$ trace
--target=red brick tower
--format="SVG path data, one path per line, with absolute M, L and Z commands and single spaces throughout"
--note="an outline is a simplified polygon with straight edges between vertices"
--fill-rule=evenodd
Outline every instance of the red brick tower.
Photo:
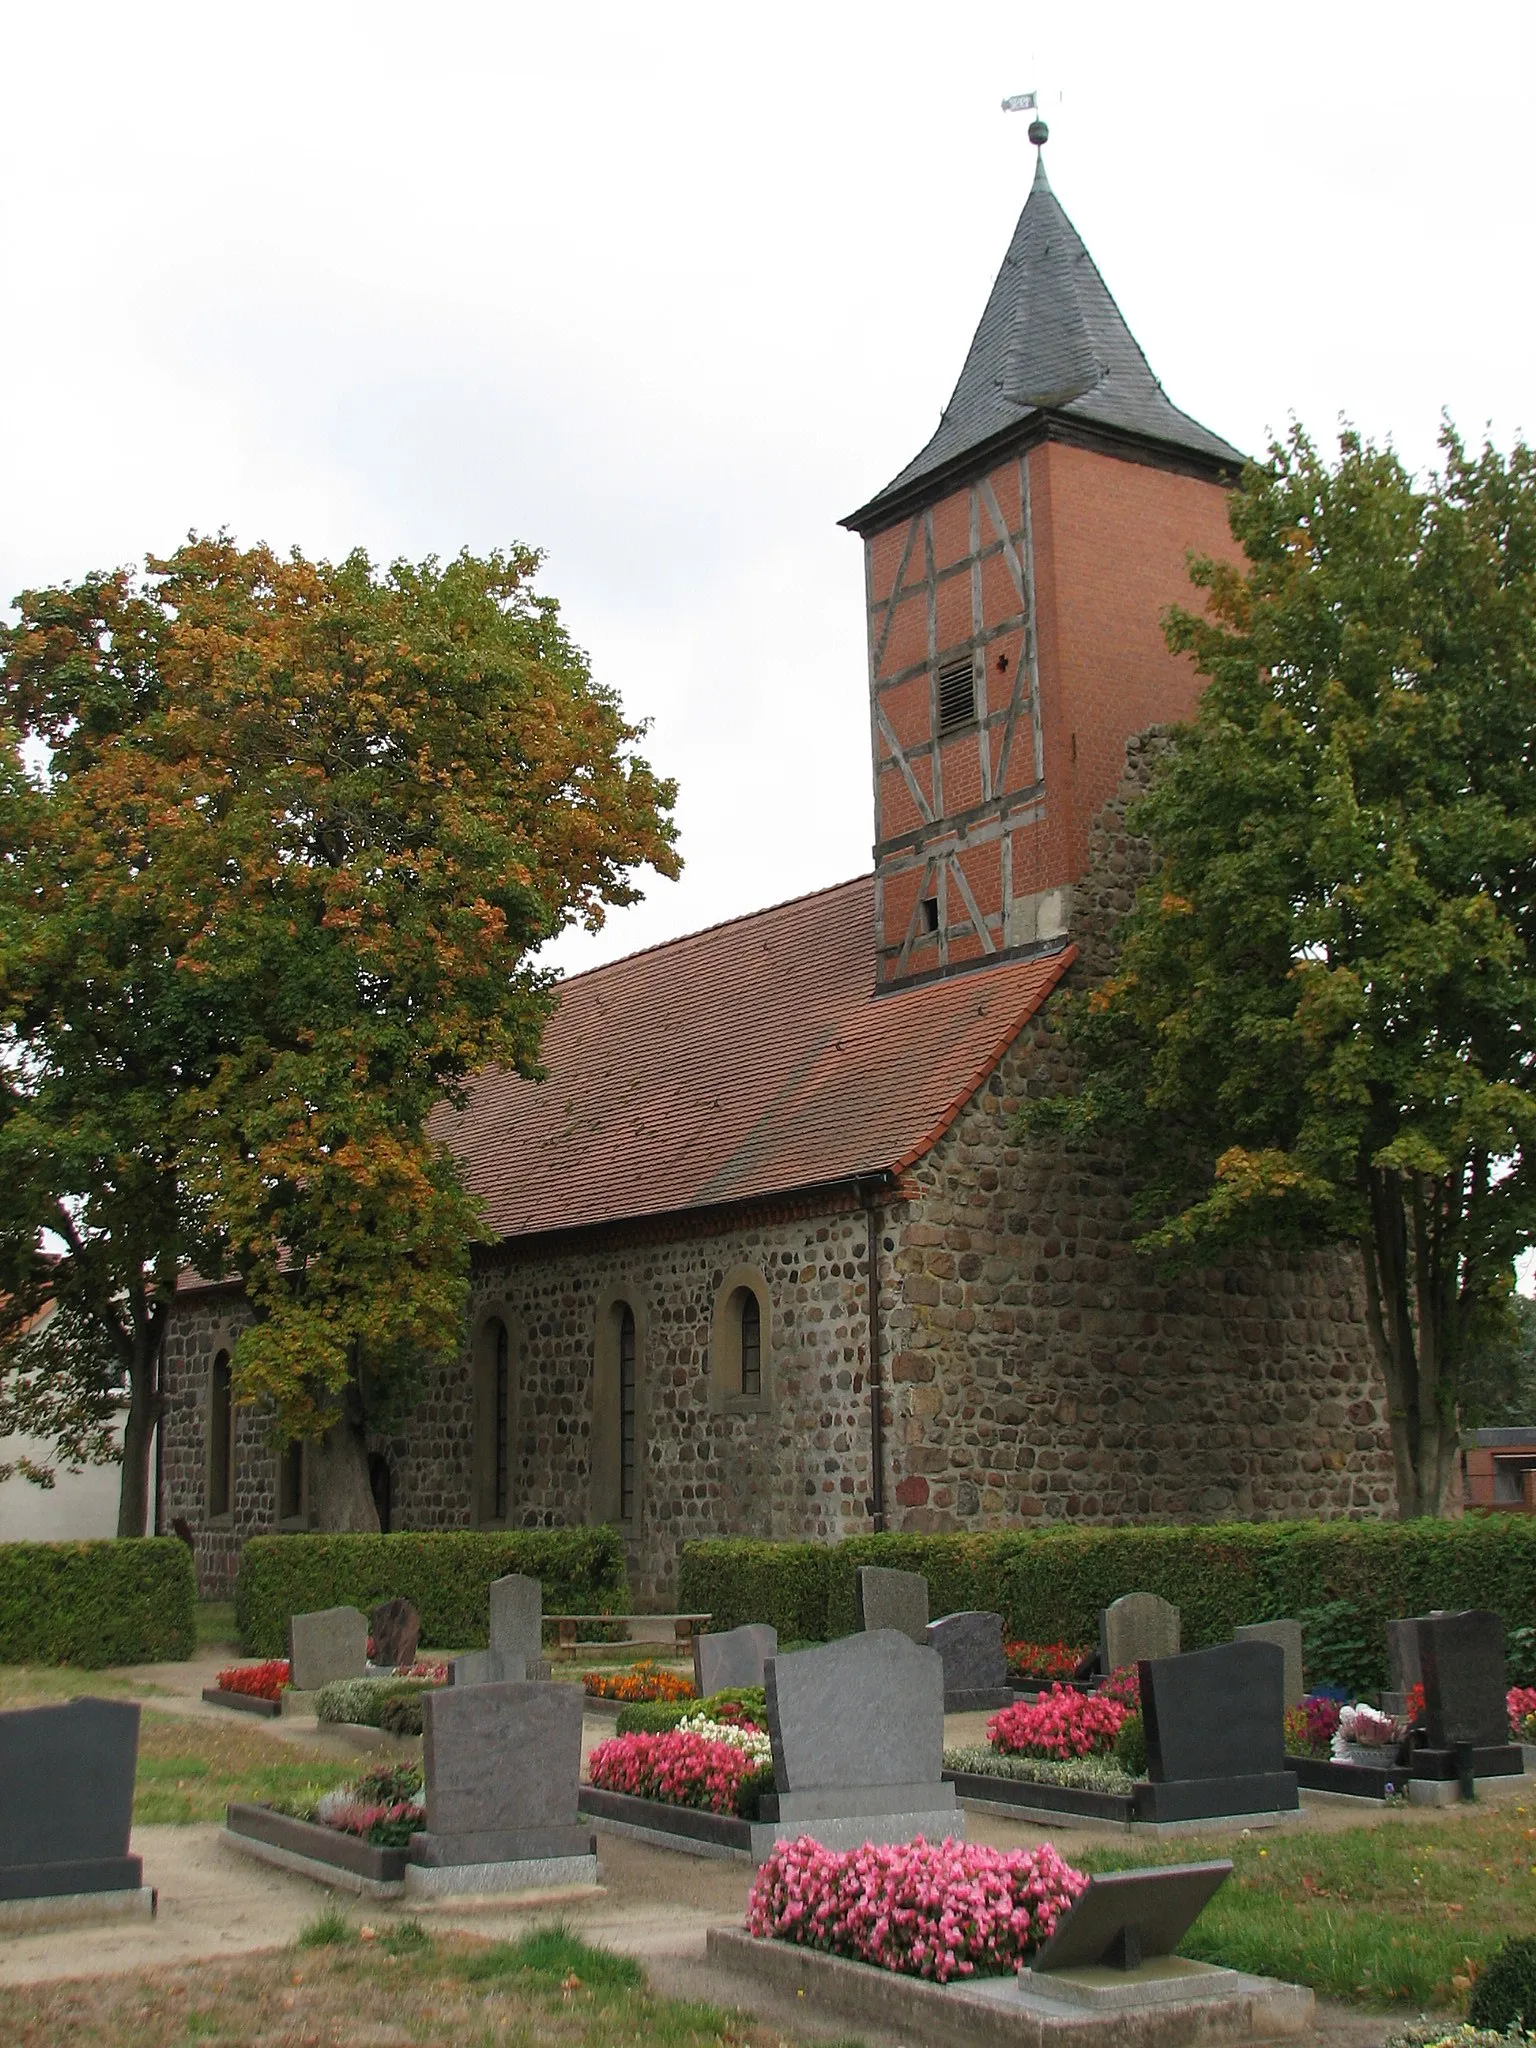
M 1164 648 L 1159 621 L 1169 603 L 1189 597 L 1186 552 L 1231 553 L 1224 492 L 1244 458 L 1169 402 L 1046 178 L 1043 159 L 951 399 L 931 442 L 887 487 L 842 523 L 865 538 L 875 809 L 877 983 L 887 985 L 1067 942 L 1073 884 L 1085 867 L 1090 819 L 1120 783 L 1126 737 L 1155 723 L 1187 718 L 1195 700 L 1195 675 Z

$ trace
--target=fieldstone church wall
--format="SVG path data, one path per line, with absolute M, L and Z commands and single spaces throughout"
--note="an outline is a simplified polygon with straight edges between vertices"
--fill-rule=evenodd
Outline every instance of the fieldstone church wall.
M 1388 1514 L 1394 1499 L 1385 1396 L 1366 1338 L 1361 1274 L 1353 1255 L 1243 1256 L 1167 1285 L 1133 1248 L 1127 1189 L 1112 1153 L 1012 1137 L 1018 1107 L 1028 1095 L 1062 1085 L 1069 1058 L 1048 1004 L 878 1216 L 887 1527 L 981 1531 L 1047 1519 L 1077 1522 Z M 493 1311 L 508 1325 L 514 1371 L 509 1527 L 563 1526 L 591 1517 L 595 1338 L 599 1319 L 622 1296 L 636 1314 L 639 1400 L 638 1497 L 630 1544 L 632 1587 L 644 1605 L 672 1600 L 679 1544 L 691 1537 L 726 1534 L 828 1540 L 868 1530 L 871 1492 L 867 1217 L 854 1206 L 811 1215 L 767 1211 L 712 1228 L 642 1238 L 621 1232 L 501 1249 L 476 1261 L 469 1347 L 435 1382 L 407 1432 L 373 1446 L 387 1461 L 395 1528 L 469 1526 L 476 1504 L 474 1335 Z M 168 1343 L 162 1527 L 183 1515 L 192 1527 L 205 1588 L 227 1588 L 245 1536 L 274 1527 L 278 1456 L 254 1411 L 238 1413 L 233 1514 L 216 1528 L 203 1515 L 208 1371 L 239 1325 L 239 1302 L 211 1295 L 179 1308 Z M 1108 971 L 1110 928 L 1129 906 L 1148 857 L 1123 820 L 1164 741 L 1155 732 L 1130 743 L 1126 784 L 1095 823 L 1090 870 L 1073 894 L 1072 933 L 1081 951 L 1064 987 L 1080 988 Z M 764 1323 L 764 1399 L 755 1412 L 723 1406 L 712 1391 L 711 1358 L 719 1299 L 742 1270 L 759 1276 L 770 1311 Z

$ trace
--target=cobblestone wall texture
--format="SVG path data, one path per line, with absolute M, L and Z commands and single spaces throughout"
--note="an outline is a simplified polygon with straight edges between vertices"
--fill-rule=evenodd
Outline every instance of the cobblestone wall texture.
M 1349 1254 L 1233 1258 L 1170 1286 L 1132 1248 L 1128 1193 L 1112 1154 L 1013 1140 L 1012 1123 L 1027 1094 L 1061 1085 L 1069 1058 L 1048 1007 L 1026 1030 L 881 1215 L 878 1255 L 889 1527 L 983 1531 L 1038 1518 L 1080 1522 L 1389 1514 L 1394 1501 L 1384 1393 L 1367 1344 L 1359 1266 Z M 511 1331 L 515 1386 L 509 1525 L 539 1528 L 589 1518 L 597 1319 L 620 1293 L 632 1304 L 639 1332 L 639 1479 L 629 1554 L 637 1604 L 670 1602 L 680 1542 L 713 1533 L 829 1540 L 868 1529 L 871 1485 L 865 1214 L 852 1209 L 701 1235 L 532 1256 L 503 1251 L 477 1268 L 470 1330 L 496 1311 Z M 259 1417 L 240 1411 L 234 1512 L 225 1528 L 209 1528 L 202 1511 L 208 1366 L 232 1325 L 229 1302 L 179 1310 L 169 1343 L 162 1525 L 187 1516 L 207 1589 L 227 1587 L 244 1536 L 273 1526 L 277 1461 Z M 474 1379 L 468 1352 L 436 1381 L 407 1433 L 374 1446 L 389 1459 L 395 1528 L 468 1527 L 475 1509 Z M 1164 741 L 1154 732 L 1130 743 L 1126 784 L 1095 822 L 1089 872 L 1074 894 L 1072 932 L 1081 952 L 1065 986 L 1078 989 L 1107 971 L 1111 925 L 1129 906 L 1148 853 L 1125 829 L 1124 814 Z M 710 1353 L 717 1301 L 736 1267 L 759 1273 L 771 1303 L 761 1412 L 724 1412 L 710 1393 Z

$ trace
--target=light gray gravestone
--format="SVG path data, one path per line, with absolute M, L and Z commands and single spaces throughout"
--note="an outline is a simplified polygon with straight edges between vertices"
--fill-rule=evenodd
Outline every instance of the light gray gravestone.
M 926 1581 L 921 1574 L 879 1567 L 858 1568 L 856 1579 L 856 1598 L 860 1628 L 868 1633 L 895 1628 L 919 1646 L 923 1645 L 929 1618 L 929 1595 Z
M 1012 1704 L 1013 1692 L 1008 1680 L 1001 1615 L 979 1611 L 964 1611 L 943 1617 L 929 1625 L 926 1634 L 926 1645 L 939 1653 L 944 1673 L 944 1704 L 946 1713 L 993 1710 Z
M 289 1617 L 288 1648 L 291 1687 L 305 1694 L 337 1680 L 360 1678 L 366 1675 L 368 1624 L 364 1615 L 354 1607 L 344 1606 Z
M 535 1883 L 596 1881 L 592 1836 L 577 1814 L 583 1700 L 577 1687 L 515 1682 L 446 1689 L 423 1694 L 425 1830 L 413 1836 L 407 1890 L 432 1892 L 522 1888 Z
M 511 1573 L 490 1583 L 489 1649 L 465 1654 L 450 1661 L 449 1683 L 454 1686 L 512 1683 L 549 1679 L 550 1665 L 542 1657 L 542 1589 L 538 1579 Z
M 1303 1641 L 1300 1623 L 1284 1619 L 1240 1626 L 1234 1629 L 1234 1641 L 1261 1641 L 1274 1644 L 1281 1649 L 1284 1657 L 1284 1704 L 1287 1709 L 1301 1703 L 1305 1696 L 1303 1662 Z
M 1176 1656 L 1180 1648 L 1180 1611 L 1161 1597 L 1144 1593 L 1132 1593 L 1119 1597 L 1102 1611 L 1100 1626 L 1100 1661 L 1105 1674 L 1145 1659 Z
M 695 1634 L 692 1643 L 696 1691 L 702 1699 L 723 1690 L 755 1687 L 763 1685 L 765 1661 L 777 1655 L 777 1634 L 773 1625 L 753 1624 L 714 1634 Z
M 782 1837 L 806 1833 L 830 1848 L 909 1840 L 921 1833 L 930 1838 L 964 1835 L 953 1786 L 943 1782 L 943 1670 L 938 1653 L 915 1645 L 900 1630 L 870 1630 L 819 1648 L 774 1658 L 765 1667 L 765 1689 L 776 1786 L 778 1832 Z

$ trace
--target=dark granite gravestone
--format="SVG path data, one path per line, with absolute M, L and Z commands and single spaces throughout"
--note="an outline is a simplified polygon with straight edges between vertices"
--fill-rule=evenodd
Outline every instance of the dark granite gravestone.
M 417 1610 L 408 1599 L 397 1597 L 377 1605 L 371 1612 L 368 1625 L 373 1647 L 371 1662 L 378 1670 L 391 1672 L 415 1663 L 419 1640 L 420 1622 Z
M 1415 1618 L 1429 1745 L 1440 1750 L 1466 1745 L 1484 1749 L 1509 1744 L 1503 1622 L 1499 1614 L 1470 1610 Z
M 1003 1644 L 1001 1615 L 978 1611 L 964 1611 L 943 1617 L 927 1626 L 925 1644 L 939 1653 L 943 1667 L 945 1712 L 989 1711 L 1010 1705 L 1013 1701 Z
M 859 1839 L 894 1840 L 964 1834 L 952 1784 L 943 1782 L 943 1673 L 939 1656 L 892 1629 L 856 1634 L 819 1648 L 774 1658 L 765 1667 L 765 1687 L 779 1822 L 833 1846 L 856 1846 Z M 826 1823 L 844 1821 L 845 1841 Z M 876 1820 L 894 1824 L 878 1832 Z
M 1033 1959 L 1034 1973 L 1101 1966 L 1133 1971 L 1147 1958 L 1170 1955 L 1235 1867 L 1228 1860 L 1095 1874 Z
M 129 1848 L 140 1712 L 137 1704 L 86 1698 L 59 1705 L 0 1713 L 0 1901 L 141 1890 L 142 1862 Z
M 871 1632 L 895 1628 L 916 1644 L 923 1646 L 929 1619 L 929 1595 L 926 1581 L 921 1574 L 879 1567 L 860 1567 L 856 1574 L 856 1601 L 860 1629 Z
M 423 1694 L 425 1830 L 412 1837 L 411 1862 L 431 1867 L 516 1863 L 587 1856 L 591 1849 L 590 1831 L 578 1821 L 577 1804 L 581 1757 L 582 1697 L 576 1686 L 513 1682 L 436 1690 Z
M 1279 1646 L 1262 1642 L 1233 1642 L 1172 1658 L 1143 1660 L 1139 1667 L 1150 1784 L 1137 1794 L 1143 1818 L 1168 1821 L 1297 1809 L 1297 1779 L 1284 1769 L 1284 1658 Z
M 289 1617 L 288 1648 L 291 1688 L 306 1693 L 338 1680 L 365 1677 L 368 1623 L 360 1611 L 348 1605 Z
M 1287 1709 L 1301 1703 L 1305 1696 L 1303 1668 L 1303 1639 L 1300 1623 L 1284 1619 L 1235 1627 L 1233 1640 L 1269 1642 L 1281 1648 L 1284 1659 L 1284 1702 Z
M 777 1654 L 777 1630 L 769 1624 L 751 1624 L 715 1634 L 695 1634 L 692 1641 L 695 1690 L 702 1699 L 720 1691 L 762 1686 L 765 1662 Z
M 1180 1646 L 1180 1611 L 1159 1596 L 1134 1592 L 1118 1598 L 1101 1612 L 1099 1660 L 1104 1673 L 1151 1658 L 1177 1656 Z

